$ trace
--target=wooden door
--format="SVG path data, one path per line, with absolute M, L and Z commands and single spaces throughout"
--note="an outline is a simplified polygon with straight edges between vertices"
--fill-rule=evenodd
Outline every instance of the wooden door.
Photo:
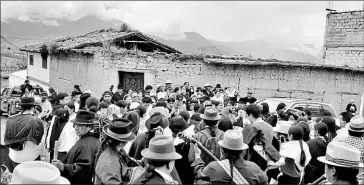
M 138 92 L 143 90 L 144 88 L 144 74 L 142 73 L 123 72 L 119 72 L 120 80 L 120 81 L 123 86 L 124 91 L 131 89 Z

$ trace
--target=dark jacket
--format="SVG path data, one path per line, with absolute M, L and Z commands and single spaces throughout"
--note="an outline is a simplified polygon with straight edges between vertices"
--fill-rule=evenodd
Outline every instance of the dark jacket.
M 61 173 L 61 175 L 69 180 L 71 184 L 93 184 L 92 180 L 94 173 L 95 166 L 94 162 L 96 154 L 99 149 L 101 145 L 98 139 L 98 134 L 90 132 L 81 137 L 76 143 L 70 150 L 65 157 L 63 161 L 64 165 L 64 169 Z
M 313 139 L 308 141 L 307 144 L 308 146 L 312 157 L 308 165 L 305 167 L 304 180 L 305 183 L 311 183 L 313 182 L 325 173 L 325 164 L 317 160 L 317 157 L 324 156 L 325 156 L 327 147 L 327 142 L 320 138 L 315 138 Z
M 21 142 L 30 141 L 38 145 L 41 141 L 44 133 L 44 126 L 41 120 L 37 117 L 30 114 L 16 114 L 18 115 L 10 116 L 6 121 L 6 131 L 5 129 L 4 139 L 5 145 L 8 145 Z
M 231 184 L 231 178 L 227 172 L 226 174 L 226 172 L 218 162 L 214 161 L 210 163 L 205 167 L 204 166 L 204 162 L 199 157 L 192 165 L 195 169 L 196 177 L 198 178 L 202 178 L 205 176 L 207 176 L 209 180 L 212 184 Z M 263 185 L 268 184 L 268 179 L 264 172 L 254 163 L 249 161 L 246 161 L 242 159 L 239 159 L 235 161 L 234 166 L 246 180 L 250 185 L 262 184 Z
M 194 150 L 194 146 L 189 143 L 184 142 L 177 145 L 175 145 L 176 152 L 180 154 L 182 157 L 182 158 L 175 161 L 175 168 L 182 182 L 182 184 L 194 184 L 194 170 L 192 166 L 190 165 L 193 163 L 194 159 L 194 154 L 195 154 Z

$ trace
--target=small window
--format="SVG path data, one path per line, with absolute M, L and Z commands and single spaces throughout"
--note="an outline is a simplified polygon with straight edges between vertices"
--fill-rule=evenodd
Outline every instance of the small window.
M 47 69 L 47 58 L 42 58 L 42 68 Z
M 312 114 L 312 117 L 323 117 L 323 109 L 321 105 L 319 104 L 309 104 L 308 107 Z
M 33 55 L 29 55 L 29 65 L 34 65 L 34 60 Z

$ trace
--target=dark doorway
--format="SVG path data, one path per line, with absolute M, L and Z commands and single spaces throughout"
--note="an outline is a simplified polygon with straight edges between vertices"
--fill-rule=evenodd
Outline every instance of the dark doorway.
M 129 72 L 119 71 L 119 83 L 122 84 L 124 91 L 129 91 L 127 90 L 131 89 L 138 92 L 143 90 L 144 88 L 144 73 L 139 73 Z

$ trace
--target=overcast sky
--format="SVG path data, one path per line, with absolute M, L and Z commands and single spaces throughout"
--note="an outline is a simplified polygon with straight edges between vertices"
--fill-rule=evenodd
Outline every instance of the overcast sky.
M 168 38 L 180 38 L 182 32 L 189 31 L 195 31 L 210 39 L 228 41 L 243 41 L 248 39 L 261 38 L 273 41 L 317 44 L 322 44 L 325 26 L 327 1 L 284 1 L 256 2 L 248 1 L 240 2 L 236 1 L 226 2 L 207 1 L 197 2 L 190 1 L 176 2 L 143 2 L 139 1 L 135 2 L 88 2 L 84 1 L 72 2 L 57 1 L 53 2 L 40 1 L 42 2 L 1 1 L 1 20 L 6 21 L 13 18 L 25 21 L 41 20 L 43 23 L 58 26 L 57 18 L 75 20 L 87 15 L 95 15 L 107 19 L 116 19 L 124 21 L 140 31 L 149 33 Z M 363 10 L 363 1 L 335 1 L 332 7 L 338 11 Z

